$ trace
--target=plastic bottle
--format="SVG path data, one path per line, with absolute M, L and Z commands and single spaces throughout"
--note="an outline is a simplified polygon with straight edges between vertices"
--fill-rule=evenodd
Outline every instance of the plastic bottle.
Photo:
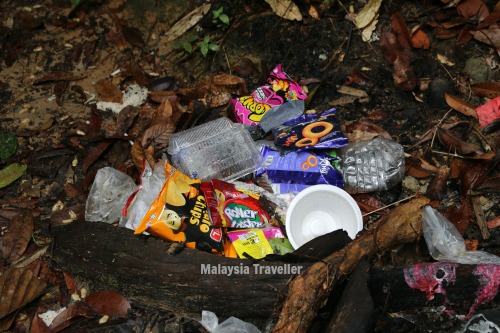
M 346 146 L 341 149 L 340 154 L 341 161 L 340 165 L 344 178 L 344 185 L 347 191 L 351 193 L 379 191 L 388 189 L 401 182 L 405 172 L 404 153 L 403 147 L 399 143 L 379 136 L 371 140 L 355 142 Z

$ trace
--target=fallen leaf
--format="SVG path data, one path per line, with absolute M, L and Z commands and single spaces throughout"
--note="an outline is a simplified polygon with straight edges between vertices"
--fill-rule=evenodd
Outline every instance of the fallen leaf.
M 488 28 L 470 32 L 474 37 L 477 40 L 484 43 L 492 46 L 496 48 L 496 49 L 500 49 L 500 25 L 498 22 L 491 24 Z
M 500 176 L 495 177 L 487 178 L 480 182 L 474 189 L 478 191 L 496 193 L 500 191 Z
M 142 33 L 138 28 L 126 26 L 122 26 L 122 33 L 126 41 L 130 44 L 134 46 L 142 49 L 145 45 L 145 43 L 142 37 Z
M 493 11 L 479 24 L 478 28 L 481 29 L 490 25 L 500 20 L 500 2 L 497 2 L 497 3 Z
M 430 40 L 428 36 L 423 30 L 419 29 L 412 35 L 411 40 L 411 44 L 414 48 L 429 49 L 430 47 Z
M 128 312 L 131 308 L 131 306 L 127 299 L 119 293 L 115 291 L 96 291 L 89 295 L 86 299 L 87 304 L 96 312 L 100 314 L 117 317 L 128 317 Z
M 397 58 L 401 56 L 402 50 L 399 44 L 398 44 L 396 35 L 389 31 L 385 31 L 381 33 L 380 45 L 382 53 L 385 59 L 391 64 L 395 62 Z
M 42 294 L 45 290 L 47 286 L 47 283 L 35 276 L 33 272 L 27 267 L 21 268 L 11 268 L 4 272 L 0 277 L 0 318 L 1 318 L 27 304 Z
M 319 12 L 318 11 L 315 6 L 310 6 L 308 12 L 309 15 L 314 19 L 319 20 L 320 18 Z
M 293 20 L 302 21 L 302 15 L 299 8 L 297 6 L 292 0 L 265 0 L 271 7 L 271 8 L 275 14 L 285 19 L 289 20 Z
M 119 135 L 124 135 L 128 129 L 132 124 L 135 118 L 138 114 L 140 110 L 136 107 L 131 105 L 127 105 L 129 106 L 124 107 L 119 113 L 117 117 L 117 125 L 116 134 Z
M 351 142 L 360 141 L 373 138 L 379 135 L 385 138 L 392 140 L 390 134 L 380 127 L 374 124 L 360 121 L 356 121 L 346 126 L 346 136 L 348 136 Z
M 40 78 L 34 80 L 33 83 L 34 85 L 44 83 L 55 81 L 76 81 L 81 79 L 85 77 L 84 76 L 80 76 L 72 73 L 73 72 L 60 71 L 62 72 L 54 72 L 46 74 Z
M 18 142 L 16 136 L 10 132 L 6 132 L 1 134 L 0 135 L 0 160 L 6 160 L 10 157 L 15 154 L 16 151 L 18 146 Z
M 492 99 L 497 97 L 500 96 L 500 83 L 494 82 L 478 82 L 480 83 L 475 83 L 471 84 L 471 88 L 474 93 L 475 94 L 479 96 L 488 98 Z
M 215 75 L 213 78 L 213 83 L 219 87 L 223 87 L 226 91 L 232 94 L 239 95 L 245 95 L 248 91 L 244 79 L 240 77 L 233 75 L 222 74 L 220 75 Z
M 405 91 L 409 91 L 413 90 L 416 86 L 417 82 L 413 69 L 409 66 L 409 62 L 404 58 L 400 58 L 398 57 L 394 63 L 394 70 L 393 77 L 395 86 L 399 89 Z
M 39 316 L 38 314 L 39 314 L 38 310 L 36 311 L 31 324 L 31 328 L 30 332 L 33 333 L 51 333 L 48 327 L 45 323 Z
M 17 163 L 13 163 L 1 170 L 0 171 L 0 188 L 6 187 L 7 186 L 19 178 L 23 175 L 27 168 L 27 165 Z
M 345 94 L 361 98 L 362 99 L 368 99 L 369 96 L 367 92 L 363 90 L 344 85 L 341 85 L 336 91 L 342 94 Z
M 440 142 L 446 147 L 452 151 L 452 153 L 457 153 L 461 155 L 465 155 L 477 152 L 480 153 L 482 149 L 478 146 L 464 141 L 455 136 L 452 132 L 443 128 L 438 128 L 437 132 L 437 136 Z
M 482 0 L 464 0 L 459 3 L 457 7 L 457 12 L 462 16 L 468 19 L 474 18 L 477 22 L 483 21 L 489 14 L 488 8 Z
M 374 18 L 368 25 L 363 28 L 362 33 L 362 41 L 364 42 L 368 42 L 372 40 L 372 35 L 375 30 L 376 30 L 378 21 L 378 15 L 379 17 L 378 13 Z
M 148 86 L 148 90 L 149 88 L 150 81 L 148 78 L 145 74 L 142 68 L 135 62 L 131 62 L 127 67 L 126 71 L 128 75 L 132 76 L 132 77 L 137 84 L 145 86 Z
M 112 140 L 104 140 L 106 141 L 101 141 L 98 145 L 91 148 L 85 159 L 82 164 L 82 169 L 84 173 L 87 173 L 89 167 L 102 155 L 113 142 Z
M 1 258 L 10 263 L 21 257 L 24 253 L 31 239 L 34 229 L 34 223 L 31 211 L 29 210 L 24 210 L 15 216 L 9 224 L 6 230 L 3 231 L 4 235 L 0 239 L 0 250 Z
M 469 116 L 473 117 L 477 119 L 478 115 L 477 117 L 475 106 L 466 102 L 460 98 L 449 94 L 445 92 L 445 98 L 446 102 L 450 107 L 459 112 L 467 116 Z
M 182 35 L 188 30 L 197 24 L 209 11 L 211 7 L 211 4 L 206 4 L 199 7 L 189 13 L 175 24 L 170 30 L 165 33 L 166 38 L 165 42 L 169 42 L 173 41 Z
M 117 86 L 107 79 L 101 79 L 95 83 L 95 87 L 98 94 L 101 100 L 105 102 L 112 102 L 121 104 L 123 101 L 123 94 Z
M 135 140 L 133 146 L 132 144 L 131 153 L 132 159 L 136 168 L 140 171 L 142 172 L 143 168 L 143 162 L 145 159 L 145 152 L 140 141 L 141 140 Z
M 354 20 L 355 25 L 359 29 L 361 29 L 369 25 L 376 16 L 377 15 L 381 5 L 382 1 L 383 0 L 369 0 L 369 1 L 359 12 Z
M 429 184 L 428 189 L 427 187 L 426 195 L 429 199 L 433 200 L 440 201 L 445 197 L 448 188 L 447 183 L 450 169 L 446 166 L 441 166 L 438 170 L 437 174 L 433 178 Z
M 480 124 L 483 128 L 494 121 L 500 118 L 500 96 L 499 96 L 476 108 L 477 116 Z
M 488 228 L 493 229 L 491 228 L 495 228 L 499 226 L 500 226 L 500 216 L 498 216 L 492 219 L 487 222 Z
M 55 317 L 49 327 L 51 332 L 57 332 L 63 330 L 77 321 L 82 317 L 91 318 L 95 316 L 95 312 L 87 303 L 83 302 L 77 302 L 60 313 Z
M 451 61 L 445 56 L 441 54 L 437 54 L 437 58 L 439 62 L 446 65 L 451 67 L 456 66 L 454 65 L 456 64 Z
M 475 221 L 473 215 L 473 211 L 471 206 L 470 201 L 467 196 L 461 197 L 461 202 L 459 206 L 452 206 L 445 210 L 445 216 L 457 229 L 459 233 L 463 235 L 467 229 L 470 223 L 471 222 Z
M 391 15 L 391 28 L 396 34 L 398 38 L 399 43 L 403 48 L 410 49 L 412 45 L 412 38 L 409 31 L 405 21 L 401 13 L 397 12 Z
M 171 136 L 175 130 L 175 125 L 171 123 L 162 123 L 153 126 L 149 128 L 144 132 L 141 142 L 143 147 L 147 147 L 152 146 L 155 152 L 162 151 L 168 147 L 169 140 Z

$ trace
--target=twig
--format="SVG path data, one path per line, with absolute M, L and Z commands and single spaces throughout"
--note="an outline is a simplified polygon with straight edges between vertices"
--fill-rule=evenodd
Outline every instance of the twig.
M 336 50 L 333 54 L 329 61 L 321 70 L 322 71 L 326 70 L 326 69 L 332 62 L 340 53 L 343 46 L 346 42 L 348 39 L 348 37 L 345 37 L 343 42 L 341 44 Z
M 435 137 L 437 133 L 437 130 L 441 124 L 451 111 L 453 111 L 453 109 L 449 109 L 444 116 L 443 116 L 435 127 L 436 127 L 436 131 L 434 133 L 431 141 L 430 148 L 432 149 L 434 143 Z
M 376 212 L 387 208 L 400 203 L 406 201 L 415 197 L 416 197 L 417 194 L 410 196 L 400 200 L 392 203 L 383 207 L 377 209 L 362 215 L 363 217 L 371 215 L 371 214 Z
M 431 152 L 439 154 L 444 155 L 455 157 L 462 159 L 466 158 L 462 156 L 455 153 L 448 153 L 440 151 L 435 150 L 431 150 Z

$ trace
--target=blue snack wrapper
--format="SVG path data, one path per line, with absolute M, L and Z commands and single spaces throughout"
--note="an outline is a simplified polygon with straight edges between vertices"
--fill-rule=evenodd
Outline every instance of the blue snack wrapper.
M 320 114 L 305 114 L 286 122 L 282 125 L 272 129 L 276 145 L 289 148 L 298 151 L 303 151 L 311 149 L 329 149 L 340 148 L 348 144 L 348 140 L 340 130 L 339 122 L 336 116 L 336 109 L 333 108 Z

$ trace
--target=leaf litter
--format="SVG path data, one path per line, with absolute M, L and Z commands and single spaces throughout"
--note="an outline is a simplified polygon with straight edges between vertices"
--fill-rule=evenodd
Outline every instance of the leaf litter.
M 232 96 L 246 94 L 248 88 L 263 80 L 260 75 L 276 62 L 284 61 L 290 70 L 303 78 L 321 78 L 306 81 L 305 86 L 317 90 L 311 105 L 320 108 L 346 92 L 341 84 L 353 73 L 368 66 L 364 80 L 350 80 L 351 88 L 364 93 L 338 106 L 346 131 L 353 141 L 376 136 L 397 137 L 407 149 L 408 175 L 427 181 L 427 195 L 443 206 L 456 192 L 453 187 L 460 187 L 459 195 L 447 209 L 447 216 L 463 229 L 476 223 L 477 210 L 483 210 L 471 197 L 499 191 L 497 172 L 498 131 L 494 127 L 499 108 L 488 101 L 497 97 L 500 90 L 494 80 L 471 82 L 459 72 L 463 65 L 463 58 L 442 45 L 462 44 L 469 53 L 468 45 L 475 45 L 486 53 L 498 53 L 498 3 L 494 8 L 488 2 L 467 0 L 453 2 L 449 7 L 417 8 L 422 15 L 417 27 L 414 14 L 403 6 L 388 7 L 383 1 L 355 2 L 354 23 L 344 20 L 346 9 L 333 4 L 315 4 L 313 14 L 301 11 L 293 1 L 285 2 L 287 11 L 269 4 L 251 4 L 239 9 L 223 8 L 240 19 L 239 26 L 252 27 L 241 31 L 236 25 L 223 33 L 210 21 L 211 5 L 183 8 L 175 21 L 167 24 L 157 18 L 145 24 L 113 2 L 102 12 L 100 5 L 75 9 L 78 20 L 62 16 L 52 22 L 17 14 L 16 19 L 23 31 L 9 28 L 17 36 L 34 35 L 38 32 L 70 32 L 65 39 L 72 48 L 58 50 L 67 57 L 48 70 L 34 69 L 31 80 L 38 90 L 23 94 L 13 89 L 19 113 L 11 112 L 15 117 L 12 133 L 20 144 L 13 155 L 11 149 L 2 155 L 3 170 L 10 165 L 2 179 L 3 191 L 11 196 L 33 195 L 19 184 L 28 180 L 26 171 L 46 169 L 42 187 L 51 199 L 57 197 L 69 205 L 55 213 L 43 207 L 26 214 L 24 219 L 10 213 L 13 202 L 8 203 L 3 219 L 10 223 L 2 242 L 2 257 L 8 263 L 29 255 L 37 248 L 31 237 L 53 215 L 54 225 L 81 220 L 81 195 L 98 167 L 111 162 L 110 153 L 118 142 L 132 141 L 123 161 L 116 160 L 112 166 L 138 178 L 145 159 L 153 164 L 167 146 L 170 134 L 228 113 L 227 105 Z M 466 94 L 448 93 L 443 98 L 451 110 L 431 110 L 426 106 L 412 104 L 411 91 L 425 103 L 427 91 L 419 84 L 435 76 L 451 80 L 458 89 L 464 81 L 471 85 Z M 160 46 L 182 38 L 192 32 L 207 32 L 224 48 L 210 59 L 187 54 Z M 12 284 L 2 283 L 10 313 L 33 300 L 22 289 L 26 281 L 34 282 L 34 272 L 27 269 L 7 271 L 18 282 L 19 290 Z M 37 159 L 42 166 L 25 168 L 30 150 L 38 153 L 42 144 L 50 149 L 69 148 L 71 157 L 77 157 L 76 166 L 44 163 L 55 157 Z M 84 317 L 93 317 L 98 310 L 80 304 L 60 317 L 51 329 L 60 330 Z M 18 68 L 27 55 L 28 49 L 8 39 L 4 62 Z M 483 138 L 477 138 L 478 108 L 487 104 L 495 116 L 487 120 L 492 131 Z M 391 202 L 377 195 L 366 195 L 358 200 L 366 212 L 380 209 L 381 214 L 391 209 L 383 206 Z M 263 17 L 278 27 L 284 19 L 288 21 L 279 32 L 284 36 L 290 31 L 288 39 L 272 38 L 258 26 L 264 26 Z M 107 34 L 91 31 L 86 20 L 98 12 L 101 25 L 107 27 Z M 127 89 L 135 84 L 140 88 L 140 97 L 134 104 L 126 101 Z M 489 208 L 486 223 L 492 230 L 498 226 L 498 211 Z M 50 62 L 51 52 L 42 47 L 35 60 L 42 69 L 43 61 Z M 75 174 L 74 193 L 70 196 L 66 186 L 68 169 Z M 334 20 L 341 47 L 332 46 L 330 28 Z M 147 89 L 157 76 L 164 77 L 164 89 Z M 365 28 L 370 30 L 367 44 L 357 45 Z M 78 43 L 79 34 L 86 28 L 90 40 Z M 375 61 L 367 46 L 385 57 Z M 98 109 L 89 110 L 88 100 L 100 102 Z M 210 68 L 210 74 L 196 72 L 191 68 Z M 48 110 L 38 122 L 33 122 L 40 110 Z M 47 98 L 57 94 L 57 107 Z M 86 68 L 84 75 L 75 68 L 80 64 Z M 326 80 L 325 74 L 313 68 L 328 68 Z M 107 49 L 97 42 L 103 39 L 109 44 Z M 323 53 L 327 57 L 324 64 L 317 58 Z M 156 46 L 163 58 L 156 58 L 154 51 Z M 378 114 L 371 110 L 376 108 L 384 110 Z M 38 320 L 32 322 L 44 330 Z M 243 55 L 233 54 L 241 48 Z M 49 139 L 47 133 L 58 134 Z M 30 52 L 41 45 L 32 45 Z M 445 58 L 436 59 L 441 52 Z M 256 34 L 260 44 L 254 43 Z M 303 38 L 295 44 L 294 38 Z M 128 14 L 131 21 L 123 20 Z

